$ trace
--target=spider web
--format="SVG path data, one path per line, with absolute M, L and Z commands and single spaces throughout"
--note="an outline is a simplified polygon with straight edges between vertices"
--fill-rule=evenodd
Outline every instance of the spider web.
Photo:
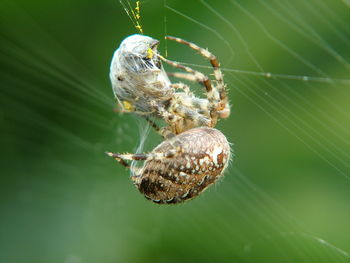
M 263 126 L 267 124 L 251 114 L 252 120 L 257 120 L 258 125 L 248 125 L 249 119 L 237 124 L 222 124 L 226 134 L 235 134 L 233 130 L 241 126 L 253 130 L 252 138 L 258 138 L 259 148 L 252 144 L 246 152 L 246 164 L 240 168 L 240 158 L 245 158 L 237 151 L 238 167 L 234 163 L 231 173 L 236 176 L 231 191 L 237 190 L 234 185 L 239 185 L 245 192 L 238 193 L 245 209 L 231 208 L 243 217 L 252 220 L 251 226 L 255 225 L 255 218 L 263 218 L 262 229 L 257 229 L 267 244 L 263 244 L 267 258 L 277 260 L 300 260 L 317 262 L 333 260 L 348 261 L 349 254 L 335 245 L 327 242 L 321 236 L 327 232 L 324 228 L 334 228 L 334 218 L 343 217 L 344 210 L 334 215 L 319 233 L 312 231 L 313 227 L 295 219 L 303 216 L 299 214 L 293 215 L 280 207 L 275 200 L 287 199 L 274 191 L 274 200 L 247 178 L 252 178 L 263 185 L 265 189 L 270 189 L 260 178 L 264 172 L 260 168 L 268 166 L 273 167 L 278 166 L 276 157 L 265 158 L 258 169 L 247 168 L 252 165 L 250 149 L 253 153 L 259 149 L 265 154 L 269 152 L 265 149 L 279 143 L 272 140 L 267 145 L 259 131 L 264 130 L 267 137 L 279 137 L 281 133 L 289 134 L 282 140 L 277 140 L 284 146 L 275 148 L 288 159 L 294 158 L 293 150 L 288 153 L 289 140 L 298 141 L 307 151 L 306 160 L 317 159 L 320 165 L 329 171 L 325 173 L 312 160 L 307 169 L 302 158 L 295 158 L 293 164 L 281 165 L 281 169 L 275 168 L 268 169 L 262 179 L 273 181 L 280 177 L 277 187 L 286 183 L 284 174 L 294 177 L 298 172 L 302 175 L 290 181 L 294 188 L 289 190 L 299 192 L 305 176 L 314 179 L 312 185 L 304 189 L 303 197 L 297 197 L 298 203 L 293 205 L 303 206 L 303 199 L 316 198 L 315 202 L 304 206 L 306 210 L 320 205 L 318 190 L 331 197 L 337 190 L 326 189 L 319 182 L 320 176 L 329 176 L 328 180 L 342 181 L 348 185 L 349 175 L 349 135 L 347 130 L 348 112 L 347 103 L 343 104 L 337 96 L 345 96 L 347 102 L 349 83 L 348 75 L 349 67 L 349 58 L 346 51 L 349 44 L 349 30 L 347 21 L 339 14 L 349 12 L 346 8 L 341 11 L 342 3 L 298 1 L 292 5 L 286 1 L 248 3 L 241 1 L 231 1 L 222 5 L 208 1 L 200 1 L 199 11 L 195 14 L 182 6 L 174 7 L 175 2 L 168 1 L 165 6 L 169 13 L 177 16 L 177 26 L 180 19 L 196 25 L 198 33 L 210 35 L 209 39 L 215 39 L 215 44 L 205 43 L 204 45 L 218 48 L 217 52 L 212 51 L 220 57 L 227 58 L 222 63 L 223 70 L 233 98 L 233 110 L 245 101 L 257 110 L 256 116 L 264 115 L 274 127 L 279 126 L 278 131 L 266 131 Z M 314 223 L 324 215 L 325 211 L 316 211 L 316 215 L 308 219 Z M 169 24 L 166 30 L 186 38 L 178 27 L 169 29 Z M 247 248 L 248 254 L 260 249 L 253 241 Z M 187 63 L 187 65 L 203 68 L 202 64 Z M 277 246 L 277 255 L 267 248 Z M 229 226 L 223 229 L 224 233 L 230 232 L 233 226 Z M 340 237 L 345 232 L 341 226 L 338 231 Z M 209 23 L 205 22 L 208 16 L 215 16 Z M 228 203 L 232 200 L 224 197 L 222 201 Z M 329 207 L 329 215 L 335 211 Z M 227 55 L 218 53 L 223 49 Z M 337 180 L 333 176 L 341 176 Z M 341 197 L 347 199 L 348 194 Z M 315 250 L 315 245 L 321 248 Z M 189 32 L 192 38 L 194 33 Z M 347 247 L 347 241 L 343 247 Z
M 208 74 L 212 73 L 209 63 L 190 49 L 162 39 L 168 34 L 180 37 L 207 48 L 219 58 L 228 88 L 233 112 L 228 121 L 220 121 L 218 127 L 232 143 L 235 156 L 224 178 L 200 197 L 183 205 L 167 207 L 156 206 L 143 200 L 126 177 L 127 171 L 102 155 L 105 150 L 120 151 L 149 150 L 161 140 L 143 122 L 133 117 L 113 112 L 114 101 L 108 78 L 108 68 L 113 51 L 124 37 L 135 32 L 122 7 L 117 2 L 91 3 L 84 1 L 52 3 L 17 1 L 3 1 L 0 26 L 1 96 L 1 144 L 4 151 L 2 158 L 2 208 L 4 212 L 1 227 L 1 261 L 32 262 L 44 261 L 87 262 L 195 262 L 350 262 L 349 228 L 350 216 L 348 207 L 350 182 L 349 141 L 349 96 L 350 80 L 349 76 L 350 12 L 348 1 L 196 1 L 192 3 L 179 1 L 143 1 L 141 11 L 144 33 L 161 40 L 160 51 L 168 57 Z M 202 87 L 190 84 L 199 95 Z
M 303 197 L 297 197 L 298 201 L 318 197 L 317 191 L 323 191 L 331 197 L 335 191 L 324 187 L 319 181 L 319 176 L 329 176 L 328 180 L 344 181 L 348 185 L 349 175 L 349 135 L 347 131 L 348 107 L 339 100 L 337 96 L 344 96 L 349 99 L 347 90 L 350 84 L 348 79 L 349 59 L 345 49 L 349 44 L 349 29 L 345 20 L 339 14 L 342 3 L 299 1 L 292 4 L 286 1 L 247 3 L 240 1 L 231 1 L 222 5 L 200 0 L 202 10 L 195 15 L 181 6 L 175 8 L 168 3 L 164 5 L 168 11 L 177 15 L 181 19 L 197 25 L 197 31 L 211 35 L 210 39 L 216 38 L 216 46 L 228 54 L 219 56 L 227 59 L 222 65 L 234 104 L 238 107 L 245 101 L 257 110 L 257 116 L 264 115 L 280 128 L 265 135 L 279 137 L 283 129 L 288 134 L 282 142 L 285 147 L 277 147 L 278 153 L 293 158 L 294 153 L 288 153 L 288 137 L 292 137 L 306 148 L 310 159 L 317 159 L 320 165 L 326 167 L 329 171 L 325 173 L 314 163 L 307 168 L 303 165 L 298 169 L 302 158 L 295 158 L 293 166 L 284 164 L 281 168 L 272 169 L 263 176 L 263 180 L 274 180 L 285 173 L 292 177 L 297 173 L 314 178 L 313 185 L 304 190 Z M 252 166 L 251 154 L 247 150 L 247 165 L 233 168 L 232 172 L 236 177 L 234 185 L 242 187 L 246 193 L 240 193 L 247 215 L 236 208 L 237 213 L 252 220 L 251 225 L 255 225 L 254 218 L 261 217 L 267 225 L 261 229 L 261 236 L 270 246 L 276 246 L 281 254 L 277 256 L 272 251 L 264 250 L 273 259 L 287 260 L 292 255 L 306 261 L 313 260 L 317 262 L 333 260 L 348 261 L 348 253 L 322 239 L 319 234 L 311 232 L 312 226 L 300 226 L 301 220 L 291 221 L 283 217 L 292 214 L 278 209 L 265 192 L 253 191 L 257 186 L 247 179 L 252 178 L 259 182 L 249 171 L 253 170 L 258 178 L 264 173 L 259 169 L 250 169 L 246 166 Z M 239 124 L 232 125 L 232 129 L 238 129 L 241 124 L 254 131 L 253 136 L 264 141 L 264 133 L 258 134 L 265 124 L 253 117 L 259 124 L 247 126 L 248 119 Z M 266 154 L 266 149 L 277 143 L 272 140 L 269 145 L 260 142 L 259 147 L 251 145 L 250 150 L 255 152 L 260 149 Z M 289 182 L 295 187 L 290 191 L 298 191 L 304 179 L 297 176 L 298 183 Z M 268 166 L 273 167 L 277 165 L 275 157 L 270 157 L 269 164 L 264 163 L 262 167 Z M 320 205 L 318 200 L 305 206 L 306 210 Z M 260 248 L 255 244 L 248 248 L 249 253 Z M 314 221 L 320 220 L 323 212 L 312 217 Z M 274 193 L 277 200 L 284 199 L 280 193 Z M 214 16 L 209 25 L 204 17 Z M 226 134 L 234 133 L 227 124 Z M 345 229 L 339 227 L 339 235 L 343 234 Z M 236 159 L 245 158 L 238 152 Z M 222 231 L 229 232 L 232 224 Z M 334 227 L 332 218 L 330 218 L 330 228 Z M 187 65 L 204 67 L 196 64 L 187 63 Z M 223 198 L 223 202 L 231 202 L 227 198 Z M 343 217 L 334 213 L 334 218 Z M 334 210 L 330 208 L 329 214 L 333 214 Z M 315 245 L 323 248 L 315 250 Z M 288 172 L 291 167 L 295 172 Z M 334 179 L 335 175 L 343 178 Z M 238 190 L 233 186 L 232 191 Z M 279 183 L 283 184 L 280 178 Z

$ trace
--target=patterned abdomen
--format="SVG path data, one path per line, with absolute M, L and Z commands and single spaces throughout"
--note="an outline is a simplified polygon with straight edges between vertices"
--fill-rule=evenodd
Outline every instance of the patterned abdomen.
M 160 153 L 164 155 L 162 158 L 155 158 L 145 162 L 138 177 L 134 177 L 133 179 L 140 192 L 144 194 L 146 198 L 151 200 L 156 203 L 164 204 L 173 203 L 179 203 L 194 198 L 206 189 L 210 185 L 214 183 L 223 173 L 230 159 L 230 146 L 225 136 L 217 129 L 205 127 L 191 129 L 176 136 L 169 140 L 163 142 L 154 149 L 151 153 Z

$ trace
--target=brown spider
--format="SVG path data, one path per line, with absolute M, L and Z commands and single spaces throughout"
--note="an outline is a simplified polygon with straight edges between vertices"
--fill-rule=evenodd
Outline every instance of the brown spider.
M 164 58 L 157 51 L 158 41 L 150 37 L 136 34 L 126 37 L 114 54 L 111 66 L 110 76 L 115 97 L 124 111 L 136 113 L 146 118 L 149 122 L 165 140 L 149 153 L 137 154 L 130 154 L 106 153 L 133 171 L 132 180 L 141 192 L 149 199 L 157 203 L 178 203 L 196 196 L 223 174 L 230 158 L 230 146 L 224 135 L 218 130 L 214 128 L 219 118 L 226 118 L 231 114 L 222 74 L 216 57 L 208 51 L 182 39 L 168 36 L 166 38 L 188 46 L 196 51 L 209 60 L 214 69 L 215 85 L 213 85 L 209 78 L 200 72 Z M 205 88 L 207 98 L 199 98 L 193 95 L 187 85 L 180 83 L 171 83 L 160 61 L 184 70 L 188 73 L 168 73 L 175 77 L 201 83 Z M 169 125 L 160 128 L 149 119 L 150 115 L 164 120 Z M 145 161 L 141 168 L 130 167 L 126 160 Z

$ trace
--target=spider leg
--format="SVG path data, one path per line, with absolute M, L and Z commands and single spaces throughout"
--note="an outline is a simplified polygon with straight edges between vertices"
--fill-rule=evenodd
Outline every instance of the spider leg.
M 133 166 L 126 162 L 126 160 L 130 161 L 131 160 L 139 161 L 146 160 L 147 158 L 147 154 L 131 154 L 127 153 L 123 154 L 108 152 L 106 152 L 107 155 L 113 158 L 119 162 L 122 165 L 127 168 L 131 170 L 131 177 L 132 181 L 136 182 L 137 179 L 136 178 L 140 175 L 141 169 L 135 166 Z
M 187 80 L 193 82 L 197 82 L 197 81 L 196 77 L 192 74 L 190 73 L 174 72 L 167 72 L 167 75 L 170 76 L 178 78 Z
M 161 132 L 161 128 L 152 120 L 147 116 L 143 116 L 150 126 L 155 129 L 156 132 L 164 138 L 164 136 Z
M 174 67 L 182 69 L 189 73 L 193 76 L 193 81 L 195 81 L 201 83 L 206 89 L 207 93 L 208 93 L 212 91 L 212 87 L 210 79 L 207 76 L 200 72 L 192 69 L 192 68 L 182 65 L 177 62 L 169 60 L 161 56 L 160 55 L 161 60 L 170 65 Z
M 193 95 L 188 86 L 182 83 L 174 83 L 170 85 L 172 86 L 171 87 L 175 89 L 182 89 L 185 93 L 188 96 L 192 97 Z
M 154 108 L 157 113 L 161 119 L 162 119 L 170 126 L 166 127 L 160 128 L 161 135 L 162 133 L 165 138 L 170 138 L 179 133 L 182 132 L 182 125 L 181 125 L 184 121 L 182 116 L 173 111 L 168 109 L 168 106 L 166 107 L 162 105 L 158 105 L 156 101 L 151 101 L 150 103 Z M 170 105 L 172 104 L 171 100 L 170 102 L 169 101 Z
M 208 102 L 208 98 L 207 100 L 200 98 L 195 97 L 191 91 L 190 93 L 190 88 L 186 85 L 182 83 L 173 83 L 172 85 L 174 88 L 183 89 L 185 93 L 187 96 L 187 98 L 183 97 L 185 98 L 179 99 L 181 100 L 181 104 L 197 109 L 200 114 L 204 114 L 209 111 L 208 110 L 210 107 Z M 193 82 L 197 82 L 195 77 L 192 74 L 188 73 L 174 72 L 176 73 L 168 73 L 167 72 L 168 76 L 173 76 L 179 78 L 185 79 Z
M 176 135 L 167 128 L 169 127 L 160 127 L 152 120 L 147 116 L 143 116 L 152 128 L 156 129 L 155 130 L 161 137 L 165 139 L 169 139 L 175 136 Z
M 108 152 L 106 152 L 107 155 L 113 158 L 119 162 L 120 164 L 129 169 L 133 172 L 132 173 L 137 175 L 139 173 L 139 169 L 137 167 L 131 166 L 128 162 L 127 164 L 126 160 L 137 160 L 135 161 L 145 160 L 147 159 L 147 155 L 145 154 L 131 154 L 127 153 L 123 154 Z
M 132 161 L 132 160 L 139 161 L 143 161 L 150 157 L 148 155 L 148 154 L 143 153 L 139 154 L 135 154 L 125 153 L 122 154 L 118 153 L 106 152 L 107 155 L 115 159 L 119 162 L 124 166 L 128 168 L 129 168 L 129 166 L 126 162 L 125 160 Z
M 214 127 L 216 123 L 217 117 L 216 110 L 219 98 L 219 96 L 217 93 L 216 89 L 213 89 L 210 79 L 207 76 L 200 72 L 192 69 L 192 68 L 185 66 L 182 65 L 178 63 L 164 58 L 164 57 L 160 56 L 161 59 L 166 63 L 177 68 L 183 69 L 184 70 L 189 73 L 193 76 L 193 80 L 202 84 L 206 89 L 206 93 L 209 104 L 208 106 L 211 118 L 214 121 L 208 126 Z
M 228 117 L 230 112 L 230 108 L 228 102 L 227 93 L 225 87 L 226 87 L 223 80 L 223 75 L 220 69 L 220 65 L 215 55 L 214 56 L 211 52 L 192 43 L 187 41 L 180 38 L 170 36 L 166 36 L 166 40 L 167 39 L 186 45 L 192 49 L 196 51 L 201 55 L 209 60 L 213 68 L 216 81 L 217 85 L 213 88 L 217 90 L 217 91 L 219 95 L 219 99 L 218 106 L 217 108 L 219 117 L 223 118 L 227 118 Z M 211 96 L 215 96 L 213 93 L 212 95 L 208 95 Z
M 186 107 L 178 103 L 176 103 L 170 107 L 171 112 L 172 111 L 183 118 L 183 121 L 182 126 L 184 127 L 179 128 L 183 131 L 186 130 L 185 126 L 190 127 L 211 126 L 211 122 L 209 118 L 204 115 L 200 114 L 198 111 L 190 109 L 189 107 Z M 187 122 L 191 122 L 195 125 L 188 125 Z
M 170 105 L 166 108 L 163 106 L 157 105 L 156 102 L 151 103 L 155 108 L 160 117 L 169 125 L 169 127 L 165 127 L 161 129 L 161 133 L 163 134 L 165 138 L 170 138 L 174 136 L 174 134 L 178 134 L 189 128 L 185 128 L 194 126 L 188 125 L 188 121 L 189 122 L 195 123 L 197 127 L 200 126 L 211 126 L 211 121 L 207 117 L 195 110 L 193 110 L 188 107 L 181 105 L 184 103 L 179 103 L 179 99 L 175 99 L 170 102 Z
M 119 162 L 121 164 L 127 168 L 131 169 L 131 166 L 126 162 L 129 161 L 140 161 L 157 160 L 161 160 L 165 158 L 171 158 L 175 156 L 181 149 L 178 148 L 180 147 L 173 147 L 173 148 L 165 152 L 155 152 L 134 154 L 130 153 L 118 153 L 106 152 L 107 155 L 113 158 Z

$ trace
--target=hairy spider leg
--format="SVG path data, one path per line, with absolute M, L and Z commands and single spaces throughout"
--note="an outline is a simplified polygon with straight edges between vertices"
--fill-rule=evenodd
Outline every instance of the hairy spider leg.
M 193 74 L 189 73 L 175 72 L 167 72 L 167 75 L 170 76 L 178 78 L 187 80 L 193 82 L 198 82 L 196 78 Z M 202 84 L 201 82 L 200 84 Z
M 184 126 L 190 127 L 192 126 L 199 127 L 204 126 L 211 127 L 212 124 L 209 118 L 206 117 L 199 113 L 195 110 L 193 110 L 179 103 L 175 103 L 175 104 L 171 106 L 170 110 L 174 112 L 183 118 Z M 186 121 L 190 121 L 195 125 L 186 125 Z M 185 127 L 180 127 L 181 131 L 185 131 Z
M 228 102 L 226 87 L 223 80 L 223 75 L 220 69 L 220 64 L 217 59 L 216 56 L 207 50 L 198 46 L 195 44 L 187 41 L 180 38 L 170 36 L 166 36 L 165 38 L 179 43 L 182 44 L 186 45 L 197 52 L 204 57 L 209 60 L 213 68 L 214 72 L 215 79 L 217 84 L 214 88 L 219 94 L 220 101 L 217 110 L 220 118 L 226 118 L 229 116 L 230 112 L 230 108 Z M 209 93 L 209 96 L 215 96 L 215 94 L 210 95 Z M 192 72 L 186 71 L 190 73 Z
M 161 56 L 160 55 L 161 60 L 170 65 L 174 67 L 182 69 L 189 73 L 193 76 L 193 81 L 195 81 L 202 84 L 206 89 L 207 94 L 211 92 L 213 88 L 212 87 L 210 79 L 205 75 L 202 73 L 191 68 L 180 64 L 180 63 L 173 61 L 167 59 Z M 212 97 L 208 97 L 208 100 L 214 99 Z
M 107 155 L 113 158 L 126 168 L 130 169 L 137 174 L 137 173 L 141 170 L 134 167 L 131 167 L 129 163 L 126 161 L 141 161 L 158 160 L 162 160 L 166 158 L 172 158 L 181 152 L 181 147 L 178 145 L 173 145 L 173 148 L 163 153 L 154 152 L 146 153 L 118 153 L 106 152 Z
M 151 102 L 152 106 L 156 109 L 157 112 L 164 121 L 169 124 L 169 128 L 172 133 L 178 134 L 186 130 L 186 127 L 190 127 L 194 125 L 188 125 L 188 120 L 195 124 L 195 126 L 211 126 L 210 120 L 202 115 L 196 111 L 184 106 L 183 106 L 174 99 L 168 108 L 163 107 L 165 106 L 159 105 L 155 102 Z M 164 128 L 164 134 L 171 137 L 171 134 L 168 134 L 167 128 Z
M 192 116 L 194 117 L 189 117 L 190 120 L 197 119 L 193 121 L 195 121 L 195 125 L 196 127 L 204 125 L 213 127 L 216 123 L 215 122 L 209 123 L 206 117 L 203 117 L 203 115 L 208 114 L 211 118 L 210 113 L 210 112 L 208 100 L 207 100 L 193 96 L 193 94 L 190 90 L 190 88 L 188 85 L 181 83 L 174 83 L 170 85 L 175 89 L 182 89 L 187 96 L 189 99 L 190 97 L 190 102 L 188 101 L 184 98 L 179 97 L 178 100 L 181 100 L 179 104 L 184 105 L 189 104 L 192 108 L 196 109 L 196 110 L 195 114 L 193 111 L 187 113 Z M 196 82 L 196 79 L 194 75 L 187 73 L 183 73 L 184 75 L 189 76 L 190 80 Z
M 192 68 L 182 65 L 174 61 L 169 60 L 161 56 L 159 57 L 166 63 L 174 67 L 182 69 L 189 73 L 193 76 L 194 81 L 202 84 L 206 88 L 206 92 L 207 98 L 209 102 L 209 108 L 210 116 L 212 120 L 212 125 L 211 123 L 210 127 L 214 127 L 216 125 L 217 119 L 216 114 L 216 110 L 218 102 L 218 94 L 215 94 L 215 93 L 211 84 L 210 80 L 207 76 L 200 72 L 192 69 Z
M 190 92 L 190 87 L 183 83 L 174 83 L 170 85 L 170 86 L 176 90 L 181 89 L 184 91 L 187 96 L 192 97 L 193 95 L 191 91 Z M 167 72 L 168 76 L 170 75 Z
M 164 139 L 169 139 L 175 136 L 175 135 L 172 131 L 167 128 L 169 127 L 160 127 L 152 120 L 147 116 L 143 116 L 151 127 Z
M 193 93 L 189 91 L 191 90 L 190 89 L 186 84 L 180 83 L 175 83 L 171 85 L 179 89 L 183 89 L 188 96 L 193 98 L 193 100 L 197 100 L 197 102 L 192 103 L 191 107 L 192 106 L 197 109 L 201 112 L 206 112 L 210 111 L 208 102 L 207 104 L 204 99 L 193 97 Z M 194 75 L 190 73 L 174 72 L 167 72 L 167 75 L 182 79 L 184 79 L 193 82 L 199 83 Z

